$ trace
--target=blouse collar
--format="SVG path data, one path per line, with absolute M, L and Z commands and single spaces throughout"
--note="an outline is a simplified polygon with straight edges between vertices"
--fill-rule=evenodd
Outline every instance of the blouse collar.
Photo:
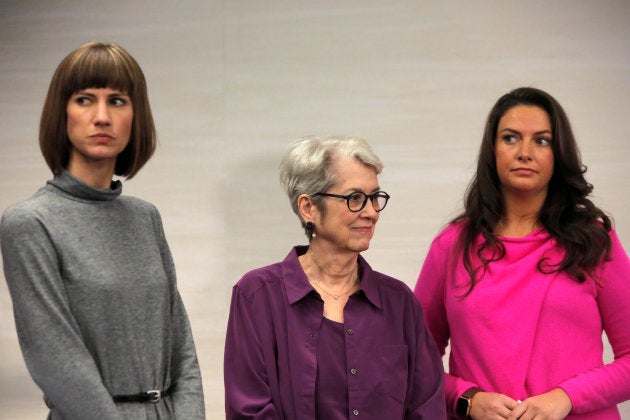
M 298 257 L 306 252 L 309 246 L 295 246 L 282 263 L 283 278 L 285 279 L 285 286 L 290 305 L 300 300 L 314 290 L 310 283 L 300 264 Z M 380 295 L 378 291 L 377 280 L 374 278 L 372 269 L 365 259 L 359 254 L 358 261 L 361 273 L 361 290 L 372 304 L 380 308 L 381 306 Z

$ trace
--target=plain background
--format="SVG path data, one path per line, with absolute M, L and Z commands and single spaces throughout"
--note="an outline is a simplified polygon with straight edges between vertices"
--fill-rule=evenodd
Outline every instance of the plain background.
M 277 181 L 277 165 L 290 139 L 306 135 L 355 134 L 366 138 L 386 165 L 379 183 L 392 196 L 366 257 L 374 268 L 399 278 L 413 287 L 432 238 L 461 207 L 461 199 L 472 173 L 485 118 L 492 104 L 504 93 L 519 86 L 535 86 L 551 92 L 565 108 L 571 120 L 588 170 L 587 179 L 595 185 L 593 200 L 614 216 L 617 230 L 627 251 L 630 247 L 630 206 L 628 202 L 630 162 L 630 2 L 626 0 L 436 1 L 331 0 L 85 1 L 1 0 L 0 5 L 0 210 L 31 195 L 51 177 L 36 145 L 40 113 L 52 73 L 62 57 L 86 41 L 97 40 L 120 43 L 138 60 L 146 75 L 160 142 L 156 155 L 135 179 L 125 183 L 124 193 L 148 199 L 160 209 L 178 272 L 179 287 L 189 312 L 202 369 L 208 418 L 223 418 L 222 358 L 225 328 L 232 285 L 248 270 L 282 260 L 292 245 L 306 241 Z M 11 303 L 4 281 L 0 281 L 0 413 L 2 419 L 44 418 L 46 409 L 23 364 L 14 329 Z M 630 419 L 630 403 L 624 404 L 624 419 Z

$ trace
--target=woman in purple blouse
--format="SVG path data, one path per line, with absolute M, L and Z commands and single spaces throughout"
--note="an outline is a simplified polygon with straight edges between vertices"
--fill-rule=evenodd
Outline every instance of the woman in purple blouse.
M 292 142 L 280 165 L 280 178 L 309 241 L 309 246 L 295 246 L 283 261 L 249 272 L 234 286 L 227 330 L 224 367 L 226 418 L 287 419 L 445 419 L 445 411 L 442 364 L 434 342 L 424 324 L 422 310 L 410 289 L 402 282 L 373 270 L 359 254 L 367 250 L 380 214 L 388 202 L 389 195 L 380 189 L 377 176 L 382 171 L 382 163 L 363 139 L 354 136 L 328 139 L 306 138 Z

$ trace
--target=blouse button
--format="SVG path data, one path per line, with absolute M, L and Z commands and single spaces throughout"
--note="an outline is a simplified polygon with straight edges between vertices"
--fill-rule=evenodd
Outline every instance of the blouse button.
M 354 409 L 353 412 L 354 415 L 357 416 L 359 415 L 359 411 L 358 409 Z
M 350 371 L 352 375 L 356 375 L 357 371 L 357 370 L 356 368 L 352 368 Z
M 354 331 L 352 329 L 348 329 L 347 332 L 348 335 L 353 335 Z

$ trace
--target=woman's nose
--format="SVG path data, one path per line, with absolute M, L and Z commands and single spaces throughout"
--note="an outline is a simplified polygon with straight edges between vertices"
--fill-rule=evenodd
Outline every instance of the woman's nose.
M 367 214 L 367 215 L 371 217 L 379 213 L 376 210 L 373 202 L 372 199 L 367 199 L 364 207 L 361 211 Z
M 105 125 L 109 125 L 111 121 L 110 118 L 109 109 L 106 103 L 99 102 L 96 107 L 94 120 L 95 124 L 100 126 Z
M 521 161 L 528 161 L 532 159 L 531 154 L 531 150 L 530 145 L 528 141 L 524 141 L 520 142 L 520 146 L 521 145 L 519 150 L 518 151 L 518 159 Z

